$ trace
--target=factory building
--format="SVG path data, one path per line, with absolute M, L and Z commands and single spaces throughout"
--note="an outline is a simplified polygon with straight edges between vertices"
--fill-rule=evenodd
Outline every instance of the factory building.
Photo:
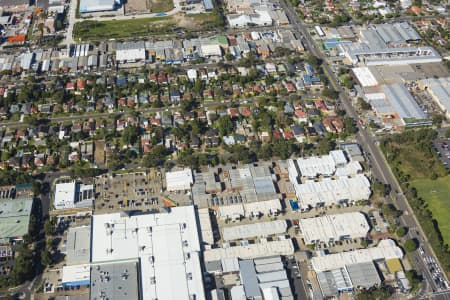
M 301 219 L 299 221 L 300 229 L 304 240 L 306 244 L 313 244 L 322 242 L 327 243 L 341 240 L 358 238 L 366 236 L 370 229 L 365 216 L 359 212 L 350 212 L 352 213 L 347 213 L 331 215 L 327 215 L 320 217 Z
M 125 212 L 92 216 L 92 242 L 91 259 L 92 269 L 91 280 L 91 294 L 101 298 L 104 295 L 110 295 L 109 299 L 123 299 L 123 293 L 112 287 L 114 282 L 120 285 L 124 284 L 121 280 L 129 281 L 130 295 L 140 295 L 131 299 L 149 299 L 186 300 L 195 298 L 201 300 L 205 298 L 200 261 L 200 242 L 195 210 L 193 206 L 173 207 L 168 213 L 164 213 L 129 215 Z M 116 266 L 116 263 L 132 263 L 133 265 Z M 111 293 L 119 293 L 119 298 L 111 297 Z M 106 273 L 111 280 L 103 280 Z M 177 289 L 172 288 L 175 282 Z M 136 280 L 127 280 L 134 277 Z M 92 285 L 95 280 L 95 286 Z
M 360 263 L 364 263 L 376 261 L 383 261 L 394 258 L 403 259 L 403 251 L 397 246 L 393 240 L 385 239 L 386 240 L 381 240 L 377 246 L 369 248 L 337 253 L 317 256 L 312 258 L 311 261 L 312 266 L 315 272 L 322 272 L 346 267 L 344 266 Z
M 193 178 L 191 169 L 187 168 L 179 171 L 167 172 L 166 173 L 166 187 L 167 191 L 173 192 L 174 191 L 183 191 L 190 190 L 193 183 Z
M 391 123 L 397 127 L 407 127 L 416 126 L 431 125 L 431 121 L 417 103 L 406 87 L 402 84 L 394 84 L 390 85 L 382 85 L 377 89 L 373 90 L 369 93 L 365 93 L 364 96 L 365 100 L 370 104 L 378 116 L 391 119 Z
M 79 8 L 79 12 L 82 13 L 90 13 L 95 12 L 110 11 L 115 10 L 116 6 L 120 5 L 120 0 L 80 0 Z
M 144 41 L 138 41 L 136 42 L 128 42 L 118 43 L 116 46 L 116 59 L 119 63 L 123 63 L 128 62 L 128 63 L 141 61 L 146 59 L 146 50 Z
M 66 209 L 87 207 L 91 207 L 93 201 L 95 197 L 94 186 L 92 185 L 87 185 L 74 181 L 63 183 L 59 183 L 55 185 L 54 203 L 54 208 L 58 210 L 61 209 Z
M 10 198 L 0 199 L 0 209 L 1 213 L 0 218 L 0 243 L 5 244 L 11 241 L 21 241 L 24 235 L 28 234 L 31 214 L 33 205 L 33 198 L 26 197 L 24 198 L 20 198 L 14 199 Z
M 438 105 L 443 111 L 448 119 L 450 119 L 450 76 L 445 78 L 432 78 L 420 80 L 418 83 L 419 88 L 427 91 L 432 98 Z

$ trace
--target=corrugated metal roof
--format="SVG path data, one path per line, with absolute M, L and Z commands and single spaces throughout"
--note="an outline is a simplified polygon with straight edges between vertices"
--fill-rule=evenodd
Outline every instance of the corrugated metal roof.
M 370 288 L 376 284 L 380 284 L 381 280 L 373 262 L 369 262 L 365 263 L 361 263 L 349 265 L 346 266 L 349 275 L 354 287 L 359 287 Z
M 259 288 L 256 271 L 254 265 L 253 260 L 243 260 L 239 262 L 240 269 L 241 281 L 243 284 L 246 297 L 262 297 L 261 292 Z

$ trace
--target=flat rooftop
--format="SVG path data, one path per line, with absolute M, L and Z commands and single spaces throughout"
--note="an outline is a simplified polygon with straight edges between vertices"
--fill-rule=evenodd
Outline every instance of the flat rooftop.
M 0 239 L 21 238 L 28 233 L 30 217 L 33 204 L 33 198 L 18 198 L 16 199 L 0 199 Z
M 300 219 L 299 224 L 305 243 L 310 244 L 321 241 L 322 242 L 335 241 L 347 238 L 351 238 L 364 237 L 370 229 L 365 216 L 359 212 L 347 213 L 330 215 L 314 218 Z
M 84 226 L 82 227 L 73 227 L 69 229 L 67 236 L 67 250 L 66 261 L 68 265 L 77 264 L 82 264 L 89 263 L 90 259 L 91 237 L 91 226 Z
M 91 271 L 90 299 L 93 300 L 107 299 L 111 300 L 132 299 L 140 299 L 139 290 L 137 262 L 127 262 L 104 264 L 92 266 Z
M 118 213 L 99 215 L 94 215 L 92 223 L 92 256 L 91 261 L 95 263 L 134 260 L 139 262 L 142 296 L 144 300 L 150 299 L 189 300 L 194 294 L 196 299 L 205 299 L 200 261 L 200 253 L 199 230 L 196 219 L 196 214 L 193 206 L 173 207 L 169 213 L 141 214 L 132 215 L 124 213 Z M 175 281 L 177 289 L 173 289 Z

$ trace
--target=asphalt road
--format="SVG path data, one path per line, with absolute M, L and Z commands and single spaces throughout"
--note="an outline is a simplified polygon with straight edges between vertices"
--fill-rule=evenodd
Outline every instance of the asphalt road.
M 295 258 L 293 258 L 288 260 L 287 264 L 287 268 L 289 277 L 290 280 L 293 285 L 294 299 L 300 300 L 304 300 L 308 299 L 307 294 L 302 278 L 298 278 L 296 274 L 301 274 L 301 271 L 298 265 L 295 260 Z
M 401 188 L 398 182 L 392 173 L 390 168 L 372 136 L 357 122 L 358 132 L 356 136 L 358 143 L 362 146 L 364 151 L 369 155 L 369 159 L 372 164 L 372 171 L 375 177 L 385 183 L 390 185 L 392 189 L 391 198 L 396 205 L 398 209 L 408 213 L 404 214 L 400 219 L 402 225 L 411 228 L 416 228 L 416 230 L 411 230 L 409 233 L 419 240 L 426 253 L 436 258 L 435 254 L 431 248 L 406 198 L 401 192 Z M 339 84 L 335 74 L 331 70 L 326 58 L 319 49 L 317 49 L 307 28 L 298 17 L 289 1 L 283 0 L 280 2 L 294 27 L 303 35 L 304 39 L 302 40 L 309 51 L 323 61 L 323 68 L 332 86 L 339 94 L 339 98 L 348 115 L 354 119 L 358 119 L 358 115 L 352 105 L 346 93 Z M 422 256 L 416 251 L 412 255 L 419 273 L 423 275 L 426 281 L 424 293 L 435 292 L 437 288 L 432 278 L 432 275 L 426 266 Z M 420 234 L 416 235 L 417 230 Z

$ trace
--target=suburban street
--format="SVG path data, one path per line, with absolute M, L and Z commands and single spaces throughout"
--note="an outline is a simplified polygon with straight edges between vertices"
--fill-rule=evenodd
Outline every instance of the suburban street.
M 391 198 L 398 208 L 404 212 L 400 219 L 403 225 L 411 229 L 415 228 L 418 230 L 410 230 L 411 237 L 416 238 L 420 241 L 425 252 L 436 258 L 434 251 L 430 246 L 422 229 L 409 205 L 408 201 L 401 191 L 401 187 L 392 172 L 383 155 L 368 131 L 362 128 L 357 121 L 358 131 L 356 136 L 359 144 L 363 147 L 364 151 L 369 154 L 369 159 L 372 164 L 374 176 L 383 182 L 391 186 Z M 349 99 L 346 93 L 338 83 L 336 76 L 332 71 L 321 51 L 317 49 L 307 28 L 298 17 L 289 1 L 284 0 L 280 2 L 285 10 L 291 22 L 295 27 L 304 37 L 303 41 L 307 49 L 314 55 L 323 61 L 323 68 L 332 86 L 339 94 L 339 98 L 348 115 L 357 120 L 358 116 Z M 437 288 L 433 280 L 433 276 L 426 266 L 422 256 L 419 253 L 419 251 L 415 251 L 412 256 L 419 272 L 423 276 L 426 281 L 424 294 L 425 292 L 428 297 L 430 292 L 435 292 Z M 435 296 L 437 297 L 450 297 L 450 290 Z M 442 300 L 447 298 L 438 298 Z M 415 234 L 419 231 L 419 235 Z

